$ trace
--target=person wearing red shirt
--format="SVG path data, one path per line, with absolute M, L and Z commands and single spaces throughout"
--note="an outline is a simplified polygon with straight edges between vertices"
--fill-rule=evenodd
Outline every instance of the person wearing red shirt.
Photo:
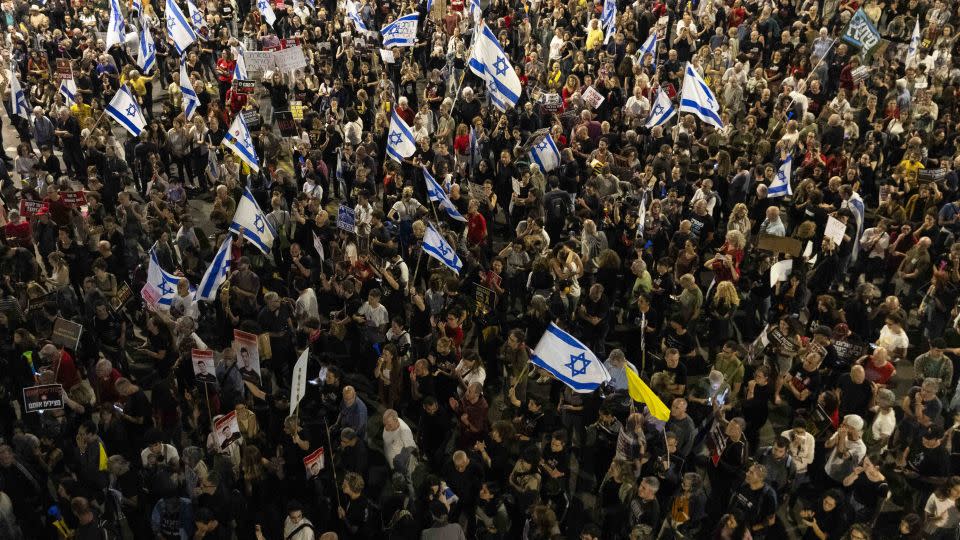
M 238 114 L 248 103 L 248 95 L 236 91 L 236 88 L 231 85 L 226 94 L 226 105 L 231 118 Z
M 409 126 L 413 126 L 416 113 L 408 104 L 408 100 L 405 96 L 401 96 L 398 100 L 398 104 L 396 110 L 397 115 Z
M 445 323 L 444 321 L 438 322 L 438 329 L 443 336 L 451 339 L 458 354 L 464 339 L 464 333 L 461 324 L 461 320 L 455 312 L 451 311 L 446 314 Z
M 93 383 L 94 390 L 100 403 L 114 403 L 120 401 L 120 396 L 115 385 L 116 381 L 122 377 L 119 371 L 115 369 L 110 361 L 102 358 L 95 366 L 95 373 Z
M 864 368 L 866 378 L 870 381 L 882 387 L 886 385 L 894 375 L 896 373 L 896 369 L 893 363 L 889 361 L 889 352 L 883 347 L 876 347 L 871 355 L 865 355 L 856 362 L 861 364 Z
M 485 218 L 478 211 L 478 201 L 475 199 L 471 199 L 468 204 L 467 243 L 470 248 L 478 247 L 482 245 L 486 239 L 487 235 L 487 227 Z
M 227 92 L 232 83 L 234 70 L 236 66 L 236 62 L 233 58 L 232 53 L 229 49 L 225 49 L 216 63 L 216 73 L 219 84 L 219 91 L 221 103 L 225 100 Z
M 40 351 L 41 358 L 44 365 L 49 365 L 48 369 L 56 374 L 56 381 L 63 386 L 63 391 L 69 391 L 74 387 L 81 382 L 81 377 L 71 354 L 65 350 L 59 350 L 55 345 L 47 344 L 42 347 Z
M 4 235 L 9 245 L 16 247 L 30 248 L 32 245 L 32 229 L 30 223 L 22 219 L 18 211 L 12 209 L 8 215 L 8 222 L 4 227 Z

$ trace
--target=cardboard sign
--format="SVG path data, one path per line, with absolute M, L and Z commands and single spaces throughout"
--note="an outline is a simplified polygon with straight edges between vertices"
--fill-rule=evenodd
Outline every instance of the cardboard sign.
M 49 385 L 42 385 L 23 388 L 24 411 L 27 413 L 33 413 L 42 412 L 48 410 L 56 410 L 63 409 L 64 405 L 62 384 L 51 384 Z
M 337 223 L 337 227 L 350 233 L 356 233 L 356 220 L 355 209 L 342 205 L 338 208 Z
M 584 102 L 588 104 L 591 108 L 596 109 L 604 102 L 605 99 L 592 85 L 582 92 L 582 97 Z
M 21 199 L 19 203 L 19 212 L 22 217 L 32 217 L 39 214 L 43 214 L 49 212 L 49 202 L 37 200 Z
M 196 381 L 206 383 L 217 383 L 214 359 L 212 350 L 193 349 L 191 353 L 191 358 Z
M 230 411 L 229 413 L 216 420 L 214 424 L 214 437 L 220 451 L 225 451 L 232 444 L 237 441 L 241 440 L 241 436 L 236 411 Z
M 290 101 L 290 111 L 293 117 L 296 122 L 302 122 L 304 115 L 304 107 L 301 101 Z
M 256 85 L 256 81 L 234 79 L 233 84 L 235 91 L 239 94 L 244 94 L 248 95 L 254 93 Z
M 86 204 L 85 192 L 81 191 L 74 191 L 70 192 L 60 192 L 60 201 L 66 205 L 74 208 L 78 208 Z
M 259 350 L 259 337 L 258 335 L 245 332 L 235 329 L 232 347 L 236 355 L 236 366 L 243 380 L 252 382 L 258 386 L 262 386 L 261 379 L 261 372 Z
M 244 60 L 248 73 L 253 72 L 260 72 L 260 73 L 274 69 L 276 65 L 272 52 L 268 51 L 244 51 Z
M 763 250 L 770 251 L 774 253 L 784 253 L 793 257 L 798 257 L 802 252 L 803 246 L 801 241 L 795 238 L 764 234 L 760 234 L 758 240 L 758 248 Z
M 287 110 L 288 111 L 275 111 L 273 114 L 275 126 L 277 125 L 282 136 L 287 137 L 294 137 L 299 134 L 296 122 L 294 119 L 291 111 Z
M 65 319 L 59 317 L 55 320 L 52 331 L 51 341 L 56 345 L 74 350 L 77 349 L 79 341 L 83 328 L 81 324 Z
M 289 72 L 305 68 L 307 63 L 302 47 L 295 45 L 295 46 L 283 49 L 273 52 L 274 59 L 277 69 L 281 71 Z
M 828 216 L 828 220 L 823 237 L 831 239 L 836 246 L 840 246 L 843 241 L 846 230 L 846 225 L 841 221 L 832 216 Z
M 156 290 L 151 284 L 147 283 L 143 287 L 140 292 L 143 299 L 148 309 L 155 310 L 159 305 L 160 296 L 158 295 Z
M 72 67 L 70 59 L 66 58 L 57 58 L 56 61 L 56 70 L 57 76 L 59 80 L 72 79 L 73 77 Z
M 247 109 L 242 111 L 243 118 L 247 125 L 249 129 L 253 129 L 259 127 L 261 123 L 259 113 L 255 110 L 251 109 Z
M 119 311 L 132 296 L 132 291 L 129 285 L 124 282 L 119 287 L 116 296 L 109 302 L 114 312 Z
M 324 453 L 323 447 L 316 450 L 307 456 L 303 458 L 303 461 L 306 472 L 308 478 L 313 478 L 319 475 L 325 466 Z

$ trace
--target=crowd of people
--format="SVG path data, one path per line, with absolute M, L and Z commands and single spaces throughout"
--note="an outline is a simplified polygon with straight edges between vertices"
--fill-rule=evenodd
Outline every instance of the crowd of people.
M 7 0 L 0 4 L 5 122 L 0 178 L 3 232 L 0 271 L 0 539 L 209 540 L 417 539 L 957 539 L 960 535 L 960 317 L 959 68 L 952 62 L 960 4 L 943 0 L 486 1 L 303 1 L 108 2 Z M 530 361 L 534 347 L 553 325 L 577 338 L 602 360 L 610 381 L 584 394 Z M 523 86 L 515 107 L 502 107 L 496 88 L 469 66 L 481 29 L 490 29 Z M 289 72 L 246 65 L 252 84 L 236 84 L 238 56 L 293 48 L 300 48 L 307 66 Z M 718 101 L 719 119 L 706 123 L 678 98 L 691 68 Z M 136 101 L 148 125 L 136 137 L 104 112 L 122 87 Z M 265 247 L 233 223 L 247 196 L 262 208 L 274 238 Z M 377 29 L 412 12 L 419 14 L 415 44 L 383 48 Z M 197 288 L 228 237 L 230 270 L 212 294 Z M 417 147 L 408 158 L 388 153 L 391 118 L 405 122 Z M 630 369 L 670 408 L 666 422 L 651 415 L 652 401 L 634 402 Z M 252 134 L 255 166 L 228 144 L 238 115 Z M 423 247 L 434 231 L 457 253 L 457 271 Z M 183 52 L 168 27 L 187 12 L 197 39 Z M 155 65 L 146 68 L 138 50 L 145 28 L 155 36 Z M 156 266 L 175 277 L 161 303 L 150 282 Z M 558 161 L 546 166 L 530 152 L 549 136 Z M 879 34 L 879 43 L 849 39 L 851 26 Z M 680 112 L 660 123 L 662 97 Z M 115 45 L 116 12 L 126 39 Z M 185 72 L 197 99 L 183 94 Z

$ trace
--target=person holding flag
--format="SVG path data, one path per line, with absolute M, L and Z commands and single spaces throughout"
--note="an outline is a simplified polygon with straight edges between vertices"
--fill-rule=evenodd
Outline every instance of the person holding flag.
M 513 107 L 518 103 L 522 89 L 519 78 L 509 60 L 509 56 L 503 49 L 499 41 L 491 29 L 486 24 L 482 24 L 472 46 L 472 50 L 468 63 L 470 70 L 476 75 L 485 81 L 487 89 L 487 97 L 498 110 L 503 111 Z

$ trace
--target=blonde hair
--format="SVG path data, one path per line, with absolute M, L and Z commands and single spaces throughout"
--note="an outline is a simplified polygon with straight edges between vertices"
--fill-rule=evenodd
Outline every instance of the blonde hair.
M 715 303 L 724 302 L 731 306 L 737 307 L 740 302 L 740 298 L 735 286 L 729 281 L 722 281 L 717 285 L 714 297 L 715 299 Z

